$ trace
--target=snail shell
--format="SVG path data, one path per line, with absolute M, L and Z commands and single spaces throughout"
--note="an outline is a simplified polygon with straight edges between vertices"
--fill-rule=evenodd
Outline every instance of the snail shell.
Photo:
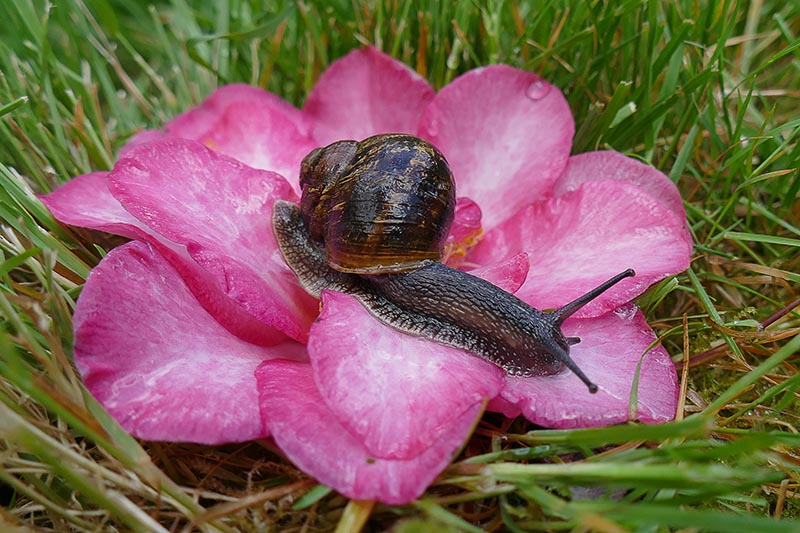
M 312 238 L 325 243 L 329 265 L 338 271 L 365 274 L 408 271 L 417 268 L 426 260 L 439 260 L 442 256 L 446 238 L 453 220 L 456 201 L 454 180 L 448 164 L 440 152 L 427 142 L 412 136 L 396 134 L 373 136 L 361 142 L 341 141 L 314 151 L 304 159 L 301 169 L 301 185 L 304 191 L 301 207 Z

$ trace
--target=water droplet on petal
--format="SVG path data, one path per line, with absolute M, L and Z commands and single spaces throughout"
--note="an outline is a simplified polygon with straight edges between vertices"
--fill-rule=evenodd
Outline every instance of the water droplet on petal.
M 427 129 L 429 137 L 437 137 L 439 132 L 439 121 L 437 117 L 433 117 L 427 125 Z
M 540 100 L 546 96 L 550 89 L 550 85 L 543 81 L 544 80 L 537 79 L 529 85 L 526 91 L 526 96 L 533 100 Z

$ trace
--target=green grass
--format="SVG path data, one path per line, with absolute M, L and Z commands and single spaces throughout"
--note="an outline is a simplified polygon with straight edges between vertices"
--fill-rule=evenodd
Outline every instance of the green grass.
M 732 531 L 798 531 L 800 492 L 798 384 L 800 255 L 800 119 L 800 4 L 780 1 L 560 2 L 485 1 L 434 4 L 409 0 L 315 3 L 245 1 L 140 3 L 115 0 L 64 0 L 48 8 L 45 1 L 18 0 L 0 3 L 0 276 L 0 499 L 0 529 L 16 525 L 45 530 L 320 530 L 394 527 L 396 531 L 461 530 Z M 309 481 L 264 442 L 216 447 L 139 443 L 121 431 L 84 390 L 71 364 L 71 312 L 86 274 L 119 239 L 58 225 L 35 197 L 78 174 L 111 167 L 117 149 L 139 128 L 158 127 L 226 82 L 259 84 L 299 106 L 326 65 L 354 48 L 369 42 L 416 69 L 438 88 L 470 68 L 498 61 L 537 72 L 564 90 L 576 119 L 575 153 L 607 147 L 641 158 L 668 173 L 682 191 L 696 245 L 691 270 L 650 290 L 639 302 L 683 373 L 685 415 L 673 423 L 653 427 L 631 426 L 569 431 L 535 430 L 526 422 L 487 414 L 462 456 L 416 504 L 397 508 L 352 502 Z

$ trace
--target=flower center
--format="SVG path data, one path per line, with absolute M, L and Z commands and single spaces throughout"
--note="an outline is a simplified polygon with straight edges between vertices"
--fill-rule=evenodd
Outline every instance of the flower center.
M 468 252 L 480 242 L 483 233 L 481 223 L 482 214 L 479 206 L 469 198 L 462 197 L 457 199 L 454 221 L 445 244 L 444 255 L 441 262 L 455 268 L 471 266 L 463 261 Z

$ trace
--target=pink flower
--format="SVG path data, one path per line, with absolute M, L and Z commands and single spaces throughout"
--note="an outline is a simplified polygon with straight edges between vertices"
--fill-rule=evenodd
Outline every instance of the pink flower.
M 687 268 L 692 245 L 678 191 L 663 173 L 613 151 L 569 156 L 575 126 L 562 93 L 535 75 L 498 64 L 468 72 L 437 92 L 410 69 L 372 48 L 355 51 L 332 65 L 323 75 L 301 111 L 261 89 L 239 85 L 221 87 L 201 105 L 174 119 L 159 131 L 144 131 L 129 141 L 112 171 L 81 175 L 41 199 L 61 222 L 117 233 L 135 240 L 110 252 L 89 276 L 75 312 L 75 361 L 90 391 L 129 432 L 142 439 L 217 443 L 271 436 L 298 467 L 351 498 L 403 503 L 419 496 L 463 445 L 484 406 L 549 427 L 600 426 L 635 419 L 646 422 L 670 421 L 676 408 L 677 378 L 671 361 L 641 314 L 629 301 L 653 283 Z M 583 339 L 571 351 L 574 359 L 601 390 L 593 396 L 574 374 L 517 379 L 474 355 L 398 332 L 376 320 L 349 295 L 324 291 L 320 305 L 300 288 L 277 248 L 270 221 L 271 205 L 278 199 L 297 201 L 299 162 L 312 148 L 342 139 L 361 139 L 383 131 L 417 134 L 440 148 L 451 164 L 461 197 L 451 240 L 451 264 L 478 268 L 474 271 L 540 309 L 560 306 L 623 270 L 634 267 L 638 276 L 623 281 L 564 323 L 565 334 Z M 639 404 L 629 408 L 633 392 Z

